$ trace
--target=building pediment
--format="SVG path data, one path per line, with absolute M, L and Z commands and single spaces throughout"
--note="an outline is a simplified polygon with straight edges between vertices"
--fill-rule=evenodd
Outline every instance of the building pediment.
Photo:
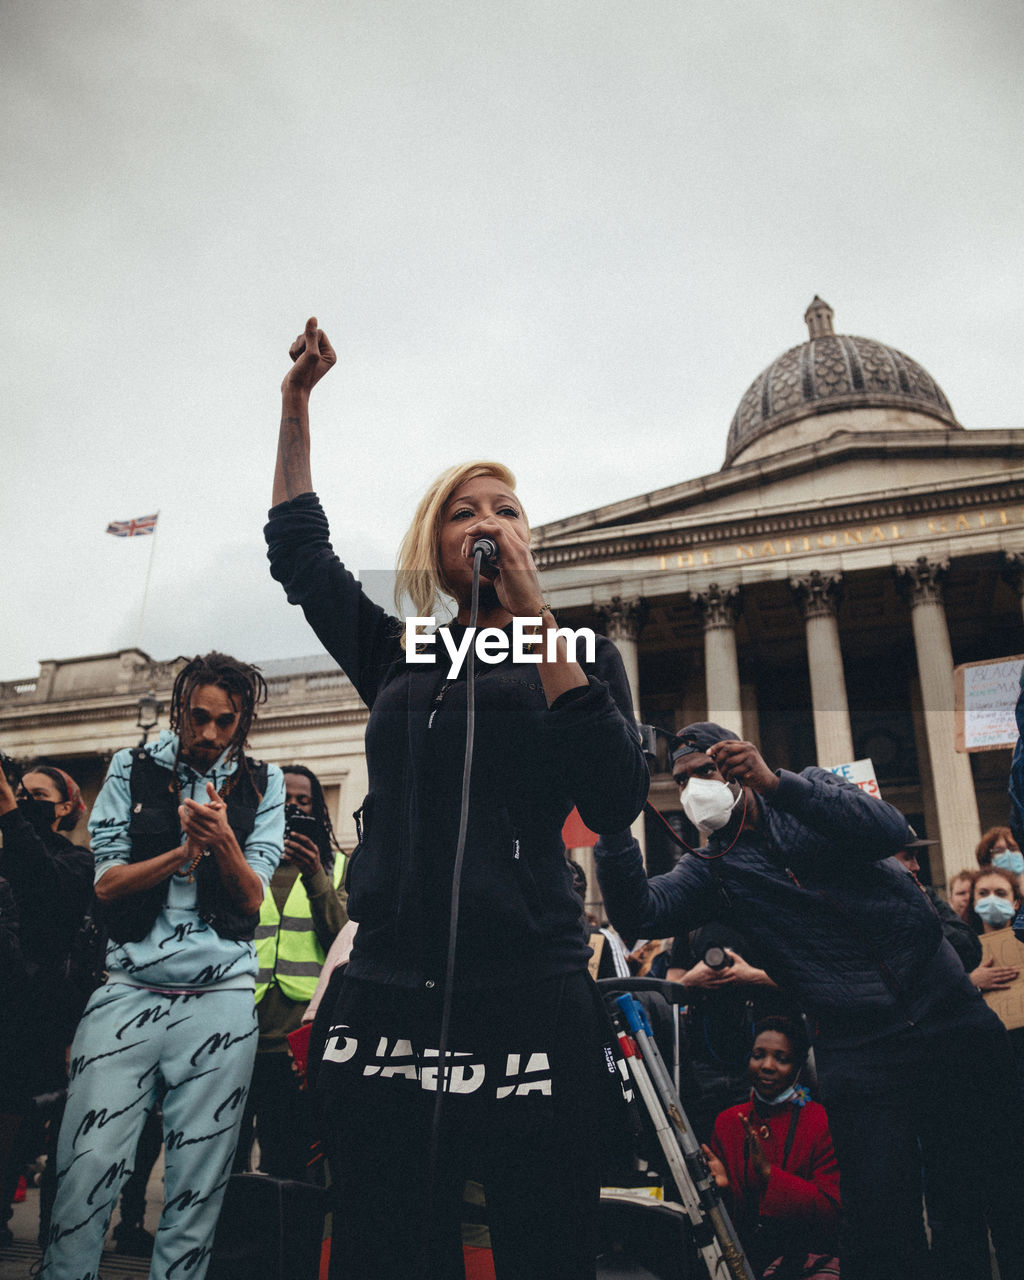
M 673 551 L 679 547 L 766 536 L 839 524 L 853 525 L 1019 503 L 1024 499 L 1024 430 L 964 431 L 925 431 L 898 434 L 838 433 L 831 438 L 534 528 L 533 543 L 538 564 L 551 567 Z

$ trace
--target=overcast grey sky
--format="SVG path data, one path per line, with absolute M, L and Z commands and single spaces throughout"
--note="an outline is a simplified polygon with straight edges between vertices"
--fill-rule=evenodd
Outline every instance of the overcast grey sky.
M 747 385 L 774 356 L 807 338 L 801 315 L 816 292 L 835 307 L 837 331 L 871 336 L 905 351 L 930 370 L 966 427 L 1024 427 L 1017 376 L 1024 342 L 1021 15 L 1018 0 L 858 0 L 630 0 L 312 0 L 306 3 L 212 0 L 6 0 L 0 11 L 0 80 L 3 255 L 0 542 L 4 564 L 0 680 L 35 675 L 38 662 L 134 645 L 147 562 L 155 553 L 142 647 L 157 659 L 218 647 L 252 660 L 314 653 L 317 644 L 266 573 L 262 541 L 287 345 L 314 312 L 339 351 L 339 366 L 314 394 L 315 476 L 343 556 L 356 570 L 388 567 L 418 494 L 442 467 L 470 456 L 498 456 L 512 465 L 534 524 L 719 469 L 730 419 Z M 161 511 L 157 542 L 107 537 L 107 522 Z

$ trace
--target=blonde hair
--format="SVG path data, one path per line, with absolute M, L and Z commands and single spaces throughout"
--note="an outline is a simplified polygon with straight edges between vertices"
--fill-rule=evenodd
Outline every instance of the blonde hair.
M 402 540 L 398 552 L 394 603 L 401 614 L 407 601 L 411 602 L 414 614 L 421 617 L 434 617 L 444 597 L 452 598 L 453 592 L 444 575 L 439 551 L 440 535 L 446 504 L 457 488 L 469 480 L 482 476 L 494 476 L 515 493 L 515 476 L 506 465 L 492 461 L 472 461 L 450 467 L 435 480 L 421 499 L 410 526 Z

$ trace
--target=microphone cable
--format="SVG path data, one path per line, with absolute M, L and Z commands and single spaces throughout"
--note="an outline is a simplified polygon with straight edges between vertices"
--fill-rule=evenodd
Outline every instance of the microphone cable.
M 746 788 L 742 788 L 743 806 L 740 822 L 733 840 L 725 849 L 715 854 L 706 854 L 699 850 L 692 847 L 677 834 L 662 813 L 649 800 L 645 802 L 644 809 L 655 816 L 663 826 L 665 834 L 680 848 L 696 856 L 704 861 L 713 862 L 724 856 L 733 848 L 742 832 L 747 813 L 747 803 Z
M 471 773 L 475 730 L 475 646 L 471 643 L 468 658 L 466 680 L 466 736 L 462 780 L 459 827 L 453 868 L 447 956 L 438 1049 L 437 1089 L 433 1112 L 429 1150 L 428 1173 L 432 1211 L 424 1225 L 424 1253 L 426 1263 L 430 1263 L 429 1236 L 432 1223 L 439 1219 L 436 1211 L 439 1188 L 440 1158 L 440 1143 L 445 1096 L 448 1085 L 449 1071 L 447 1051 L 452 1004 L 461 881 L 468 824 Z M 468 627 L 474 632 L 477 622 L 481 563 L 485 558 L 485 548 L 477 545 L 474 549 L 470 617 Z M 429 1265 L 423 1274 L 429 1274 Z

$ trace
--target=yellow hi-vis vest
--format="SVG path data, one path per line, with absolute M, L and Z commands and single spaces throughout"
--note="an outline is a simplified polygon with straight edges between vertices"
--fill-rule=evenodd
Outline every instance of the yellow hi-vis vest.
M 259 968 L 255 990 L 255 1001 L 258 1005 L 274 980 L 284 995 L 291 1000 L 308 1003 L 313 996 L 325 958 L 313 925 L 310 901 L 300 874 L 296 879 L 285 902 L 283 913 L 279 913 L 272 889 L 265 893 L 255 934 L 256 954 Z M 333 887 L 336 892 L 343 879 L 346 857 L 339 853 L 335 859 L 332 876 Z

